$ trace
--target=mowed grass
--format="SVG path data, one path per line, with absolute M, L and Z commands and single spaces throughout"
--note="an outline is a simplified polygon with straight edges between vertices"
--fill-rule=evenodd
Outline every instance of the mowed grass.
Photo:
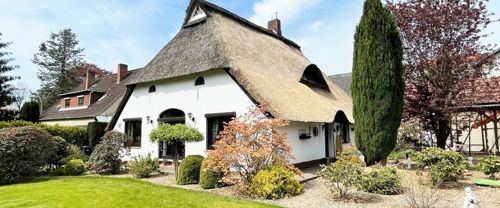
M 60 177 L 56 178 L 40 179 L 29 182 L 17 184 L 0 186 L 0 207 L 4 208 L 19 207 L 55 208 L 60 207 L 93 207 L 121 207 L 149 207 L 153 208 L 168 207 L 184 208 L 185 207 L 253 207 L 257 208 L 264 207 L 276 207 L 274 206 L 250 201 L 231 198 L 203 192 L 193 191 L 177 188 L 162 186 L 139 180 L 128 178 L 94 177 Z

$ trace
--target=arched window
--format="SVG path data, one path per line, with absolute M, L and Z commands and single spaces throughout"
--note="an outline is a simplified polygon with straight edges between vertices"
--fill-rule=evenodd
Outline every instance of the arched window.
M 323 76 L 323 75 L 317 66 L 313 64 L 310 64 L 304 71 L 300 81 L 302 83 L 312 87 L 316 87 L 324 89 L 329 90 L 328 86 Z
M 204 78 L 200 76 L 200 77 L 197 78 L 195 82 L 195 86 L 204 85 L 205 83 Z
M 181 110 L 173 108 L 171 109 L 169 109 L 160 114 L 158 121 L 168 123 L 172 124 L 179 123 L 184 123 L 185 121 L 185 113 Z
M 155 85 L 151 85 L 149 89 L 149 93 L 151 93 L 156 92 L 156 88 Z

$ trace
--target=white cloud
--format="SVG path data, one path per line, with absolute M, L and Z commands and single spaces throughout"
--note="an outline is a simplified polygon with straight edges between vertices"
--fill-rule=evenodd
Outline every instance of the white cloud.
M 293 20 L 299 16 L 303 12 L 316 6 L 322 0 L 263 0 L 256 2 L 253 6 L 253 10 L 254 14 L 250 17 L 250 21 L 265 27 L 268 21 L 275 17 L 275 13 L 278 12 L 278 18 L 284 21 Z

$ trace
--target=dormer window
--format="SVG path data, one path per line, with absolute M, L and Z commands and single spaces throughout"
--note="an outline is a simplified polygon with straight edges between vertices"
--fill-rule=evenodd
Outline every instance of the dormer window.
M 69 108 L 70 106 L 70 98 L 64 98 L 64 108 Z
M 300 82 L 309 86 L 324 89 L 329 90 L 328 86 L 323 76 L 323 75 L 317 66 L 313 64 L 311 64 L 305 69 L 301 78 Z
M 151 85 L 148 92 L 151 93 L 152 93 L 156 92 L 156 88 L 155 85 Z
M 200 76 L 200 77 L 197 78 L 195 82 L 195 86 L 204 85 L 205 83 L 204 78 Z
M 190 18 L 188 22 L 191 22 L 202 19 L 206 17 L 206 13 L 199 7 L 196 7 L 193 11 Z

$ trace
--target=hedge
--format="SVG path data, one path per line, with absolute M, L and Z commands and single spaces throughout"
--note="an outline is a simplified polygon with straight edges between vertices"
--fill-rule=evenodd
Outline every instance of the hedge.
M 89 122 L 87 126 L 87 135 L 88 141 L 90 146 L 95 147 L 100 142 L 102 137 L 105 133 L 106 128 L 108 124 L 109 123 L 103 122 Z
M 183 160 L 180 166 L 179 173 L 177 177 L 177 185 L 197 184 L 199 180 L 201 165 L 204 158 L 200 155 L 190 155 L 183 159 Z
M 62 137 L 66 142 L 80 146 L 86 145 L 89 143 L 86 141 L 87 131 L 85 127 L 72 126 L 68 126 L 50 125 L 30 122 L 26 121 L 18 120 L 16 121 L 0 121 L 0 129 L 5 128 L 31 126 L 39 127 L 47 131 L 50 135 L 55 136 Z

